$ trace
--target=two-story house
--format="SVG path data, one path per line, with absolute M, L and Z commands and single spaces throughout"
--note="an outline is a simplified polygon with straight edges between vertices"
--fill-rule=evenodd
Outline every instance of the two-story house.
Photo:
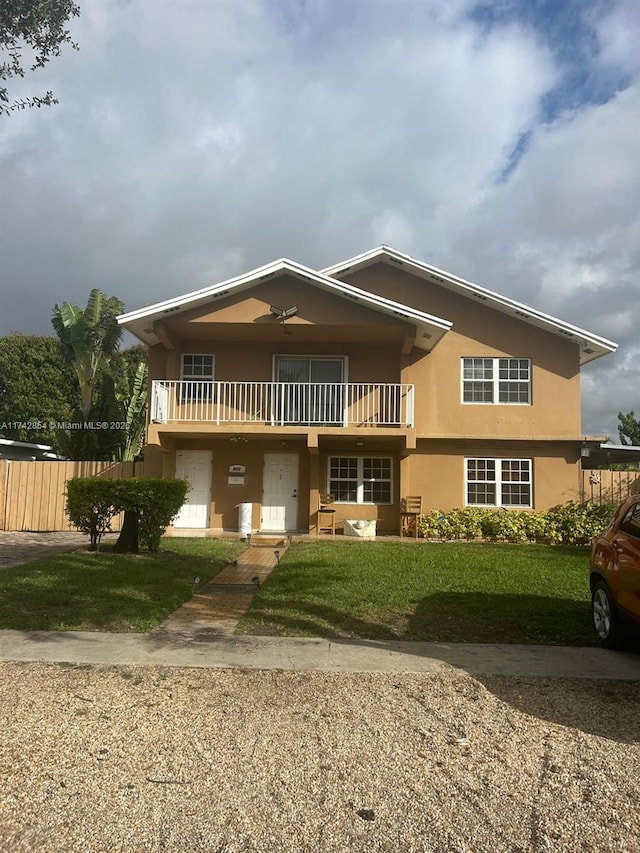
M 150 413 L 145 454 L 146 469 L 158 476 L 188 478 L 192 491 L 174 526 L 237 530 L 239 504 L 252 504 L 253 531 L 316 531 L 320 494 L 333 495 L 338 529 L 344 519 L 375 519 L 380 532 L 397 532 L 402 496 L 422 495 L 424 509 L 472 506 L 544 509 L 577 496 L 581 449 L 580 366 L 617 349 L 614 343 L 389 248 L 382 246 L 319 272 L 284 259 L 215 285 L 124 314 L 118 321 L 149 347 Z

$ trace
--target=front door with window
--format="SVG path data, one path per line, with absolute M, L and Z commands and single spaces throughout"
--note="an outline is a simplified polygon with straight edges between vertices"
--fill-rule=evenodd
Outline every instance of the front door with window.
M 263 494 L 261 530 L 269 532 L 279 532 L 294 531 L 298 529 L 298 455 L 294 453 L 266 453 L 264 461 Z
M 211 501 L 212 451 L 177 451 L 176 456 L 176 479 L 186 479 L 190 486 L 185 503 L 172 523 L 175 528 L 207 528 L 209 524 L 209 513 Z

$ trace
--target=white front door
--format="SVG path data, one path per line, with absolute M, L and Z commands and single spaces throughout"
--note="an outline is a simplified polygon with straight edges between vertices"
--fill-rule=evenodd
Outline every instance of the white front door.
M 262 514 L 261 525 L 261 530 L 274 532 L 295 531 L 298 527 L 298 455 L 293 453 L 266 453 L 264 464 Z
M 211 501 L 212 451 L 177 451 L 176 456 L 175 477 L 187 480 L 191 487 L 187 494 L 185 503 L 172 523 L 175 528 L 207 528 L 209 524 L 209 513 Z

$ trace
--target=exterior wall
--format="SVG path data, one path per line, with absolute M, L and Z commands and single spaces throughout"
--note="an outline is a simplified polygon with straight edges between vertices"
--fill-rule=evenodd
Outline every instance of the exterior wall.
M 398 344 L 384 343 L 374 346 L 346 341 L 332 344 L 324 342 L 313 343 L 301 342 L 283 335 L 281 339 L 269 342 L 245 341 L 241 343 L 201 338 L 183 343 L 180 350 L 166 351 L 160 345 L 150 348 L 149 379 L 180 379 L 182 353 L 211 354 L 215 356 L 215 380 L 236 382 L 249 381 L 273 381 L 274 356 L 309 355 L 326 355 L 345 356 L 347 360 L 346 382 L 400 383 L 401 364 Z
M 532 459 L 533 497 L 533 510 L 544 510 L 562 502 L 579 499 L 580 485 L 579 447 L 570 442 L 519 442 L 465 441 L 445 440 L 441 441 L 419 440 L 416 452 L 407 459 L 407 473 L 404 493 L 422 495 L 424 511 L 436 508 L 445 511 L 465 507 L 465 457 Z
M 298 529 L 306 530 L 308 522 L 308 507 L 305 496 L 309 493 L 309 454 L 303 441 L 288 441 L 284 447 L 281 441 L 261 441 L 233 442 L 226 440 L 193 439 L 195 440 L 178 440 L 175 450 L 211 450 L 213 455 L 212 494 L 209 526 L 215 529 L 236 530 L 238 526 L 238 503 L 249 502 L 253 504 L 252 528 L 260 530 L 261 517 L 264 453 L 297 453 L 299 457 L 298 512 Z M 245 484 L 241 486 L 230 486 L 227 481 L 229 465 L 243 465 L 246 470 Z M 175 451 L 166 455 L 166 464 L 172 471 L 165 476 L 175 476 Z
M 180 313 L 180 320 L 167 320 L 168 326 L 179 329 L 179 334 L 185 337 L 199 337 L 198 327 L 204 324 L 260 324 L 266 332 L 279 326 L 279 320 L 270 314 L 270 305 L 276 305 L 283 309 L 295 304 L 298 308 L 298 313 L 287 321 L 287 326 L 293 329 L 297 326 L 320 325 L 338 329 L 342 326 L 362 326 L 399 327 L 401 321 L 359 304 L 287 275 L 282 275 L 266 283 L 258 284 L 243 292 L 237 293 L 228 298 L 220 298 L 211 305 Z M 344 336 L 337 330 L 338 339 Z
M 508 437 L 571 438 L 577 441 L 581 436 L 579 354 L 577 346 L 550 333 L 409 274 L 380 263 L 347 277 L 352 284 L 452 321 L 453 327 L 429 354 L 416 349 L 404 361 L 401 381 L 416 384 L 416 428 L 419 436 L 448 437 Z M 492 357 L 530 358 L 532 362 L 532 405 L 462 404 L 461 359 L 465 357 Z
M 394 460 L 392 504 L 383 506 L 378 505 L 336 504 L 336 524 L 341 528 L 345 519 L 376 519 L 379 533 L 397 532 L 399 505 L 399 484 L 397 452 L 387 449 L 361 451 L 345 450 L 344 445 L 325 450 L 315 455 L 310 454 L 304 441 L 263 441 L 232 442 L 228 439 L 214 440 L 206 439 L 178 440 L 174 451 L 162 454 L 163 476 L 174 477 L 176 450 L 211 450 L 213 455 L 212 494 L 209 528 L 223 530 L 238 530 L 238 503 L 249 502 L 253 504 L 252 527 L 258 531 L 261 527 L 261 512 L 263 493 L 263 465 L 265 453 L 297 453 L 299 458 L 298 509 L 298 530 L 315 532 L 320 493 L 327 491 L 328 463 L 330 455 L 378 455 L 391 456 Z M 241 486 L 229 486 L 227 480 L 230 465 L 243 465 L 246 470 L 245 484 Z M 158 456 L 157 452 L 152 461 L 145 460 L 145 471 L 154 466 L 157 471 Z M 314 486 L 312 470 L 314 466 L 318 487 Z

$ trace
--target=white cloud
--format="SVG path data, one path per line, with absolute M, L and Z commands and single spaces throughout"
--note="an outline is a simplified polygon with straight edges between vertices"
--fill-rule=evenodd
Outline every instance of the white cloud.
M 62 101 L 58 108 L 17 114 L 0 124 L 0 178 L 4 190 L 0 221 L 1 285 L 0 330 L 48 331 L 51 306 L 62 298 L 84 303 L 91 286 L 125 298 L 129 308 L 229 276 L 282 255 L 319 267 L 384 242 L 633 347 L 633 302 L 639 268 L 637 82 L 603 104 L 585 106 L 542 126 L 541 99 L 563 80 L 543 33 L 513 22 L 484 32 L 467 16 L 472 0 L 390 3 L 385 0 L 219 0 L 132 0 L 118 3 L 92 0 L 72 27 L 81 52 L 67 51 L 41 72 Z M 595 65 L 636 74 L 634 3 L 618 2 L 607 17 L 592 17 L 602 46 Z M 530 134 L 530 142 L 515 170 L 499 181 L 522 134 Z M 624 409 L 632 391 L 607 375 Z

